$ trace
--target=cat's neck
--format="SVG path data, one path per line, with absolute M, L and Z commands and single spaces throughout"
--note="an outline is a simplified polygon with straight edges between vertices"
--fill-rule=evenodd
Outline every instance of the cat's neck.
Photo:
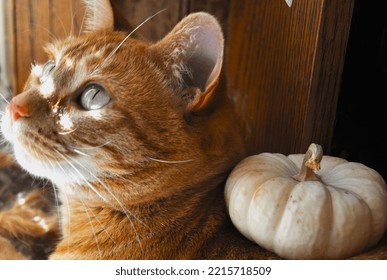
M 216 224 L 213 219 L 223 219 L 225 215 L 223 204 L 223 189 L 219 181 L 224 176 L 219 176 L 219 180 L 211 179 L 206 187 L 202 186 L 200 192 L 195 186 L 179 193 L 137 205 L 126 204 L 119 208 L 109 206 L 108 204 L 94 201 L 84 201 L 79 197 L 62 197 L 63 204 L 61 208 L 62 216 L 62 223 L 63 239 L 52 258 L 60 258 L 83 259 L 87 258 L 150 259 L 193 258 L 199 254 L 200 245 L 207 242 L 208 231 L 216 231 Z M 78 249 L 69 251 L 68 246 Z M 197 231 L 192 238 L 192 230 Z M 209 218 L 209 213 L 214 216 Z

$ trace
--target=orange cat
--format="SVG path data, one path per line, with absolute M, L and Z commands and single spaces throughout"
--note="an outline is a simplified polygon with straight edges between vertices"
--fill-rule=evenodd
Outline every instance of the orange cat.
M 244 238 L 233 227 L 228 217 L 223 197 L 223 184 L 230 170 L 245 154 L 236 118 L 220 78 L 223 58 L 223 35 L 218 22 L 211 16 L 205 13 L 192 14 L 182 20 L 167 36 L 157 43 L 144 42 L 133 39 L 125 33 L 113 30 L 113 14 L 109 1 L 86 1 L 88 18 L 85 30 L 82 35 L 55 42 L 47 47 L 49 59 L 45 65 L 35 65 L 23 92 L 12 99 L 2 120 L 2 132 L 13 146 L 16 159 L 31 174 L 50 179 L 59 189 L 61 204 L 62 239 L 50 259 L 178 259 L 267 258 L 276 257 Z

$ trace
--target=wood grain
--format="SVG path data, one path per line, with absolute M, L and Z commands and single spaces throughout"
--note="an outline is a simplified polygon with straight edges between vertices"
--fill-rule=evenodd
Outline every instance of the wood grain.
M 344 1 L 336 0 L 317 0 L 295 1 L 291 9 L 282 0 L 267 1 L 258 1 L 250 0 L 242 1 L 232 0 L 230 9 L 229 58 L 227 71 L 229 92 L 246 124 L 247 138 L 250 153 L 256 153 L 265 151 L 287 153 L 305 152 L 311 141 L 322 144 L 324 148 L 328 148 L 332 133 L 338 90 L 348 35 L 353 4 L 353 0 Z M 340 33 L 335 34 L 335 26 L 340 28 Z
M 302 139 L 301 148 L 307 147 L 312 142 L 319 142 L 323 144 L 328 153 L 332 137 L 336 113 L 336 109 L 344 63 L 354 3 L 354 0 L 341 0 L 339 1 L 324 1 L 324 6 L 322 12 L 322 17 L 320 25 L 320 31 L 317 43 L 315 58 L 310 91 Z
M 55 0 L 12 0 L 12 5 L 13 13 L 12 18 L 13 32 L 11 35 L 11 50 L 13 50 L 12 58 L 13 72 L 13 90 L 14 94 L 21 92 L 28 77 L 31 67 L 31 63 L 35 61 L 43 64 L 47 58 L 43 50 L 46 43 L 65 37 L 72 33 L 77 34 L 82 24 L 84 12 L 79 0 L 67 0 L 63 1 Z
M 164 11 L 142 26 L 136 32 L 137 37 L 145 40 L 154 41 L 161 39 L 164 36 L 171 30 L 181 17 L 180 12 L 180 1 L 150 0 L 127 0 L 123 1 L 115 1 L 114 4 L 122 13 L 132 27 L 138 27 L 144 20 L 162 10 Z
M 47 59 L 44 53 L 43 48 L 46 43 L 72 34 L 77 35 L 82 28 L 84 19 L 84 8 L 81 0 L 12 0 L 12 12 L 13 32 L 11 38 L 11 42 L 13 73 L 13 89 L 14 93 L 18 93 L 22 91 L 25 82 L 30 72 L 30 64 L 35 60 L 42 63 Z M 229 6 L 228 1 L 220 0 L 172 0 L 127 0 L 123 1 L 119 0 L 111 0 L 114 6 L 129 23 L 130 27 L 136 27 L 149 17 L 164 9 L 166 10 L 144 25 L 136 32 L 136 36 L 145 40 L 156 41 L 160 39 L 168 33 L 175 25 L 178 21 L 191 12 L 198 11 L 206 11 L 217 16 L 225 29 L 227 28 Z

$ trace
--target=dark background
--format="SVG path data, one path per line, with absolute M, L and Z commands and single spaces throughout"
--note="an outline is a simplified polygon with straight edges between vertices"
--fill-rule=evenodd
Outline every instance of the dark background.
M 350 161 L 361 162 L 378 171 L 387 180 L 387 50 L 387 0 L 356 0 L 355 5 L 344 69 L 341 89 L 338 103 L 336 121 L 331 149 L 331 155 L 345 158 Z

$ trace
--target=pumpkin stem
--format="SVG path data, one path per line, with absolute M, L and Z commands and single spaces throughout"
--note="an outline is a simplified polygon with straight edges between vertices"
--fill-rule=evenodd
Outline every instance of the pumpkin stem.
M 312 143 L 305 154 L 301 168 L 300 173 L 292 177 L 294 178 L 294 179 L 301 182 L 306 181 L 320 181 L 321 183 L 321 179 L 315 172 L 319 170 L 320 168 L 320 163 L 322 159 L 323 155 L 323 151 L 321 146 L 316 144 Z

